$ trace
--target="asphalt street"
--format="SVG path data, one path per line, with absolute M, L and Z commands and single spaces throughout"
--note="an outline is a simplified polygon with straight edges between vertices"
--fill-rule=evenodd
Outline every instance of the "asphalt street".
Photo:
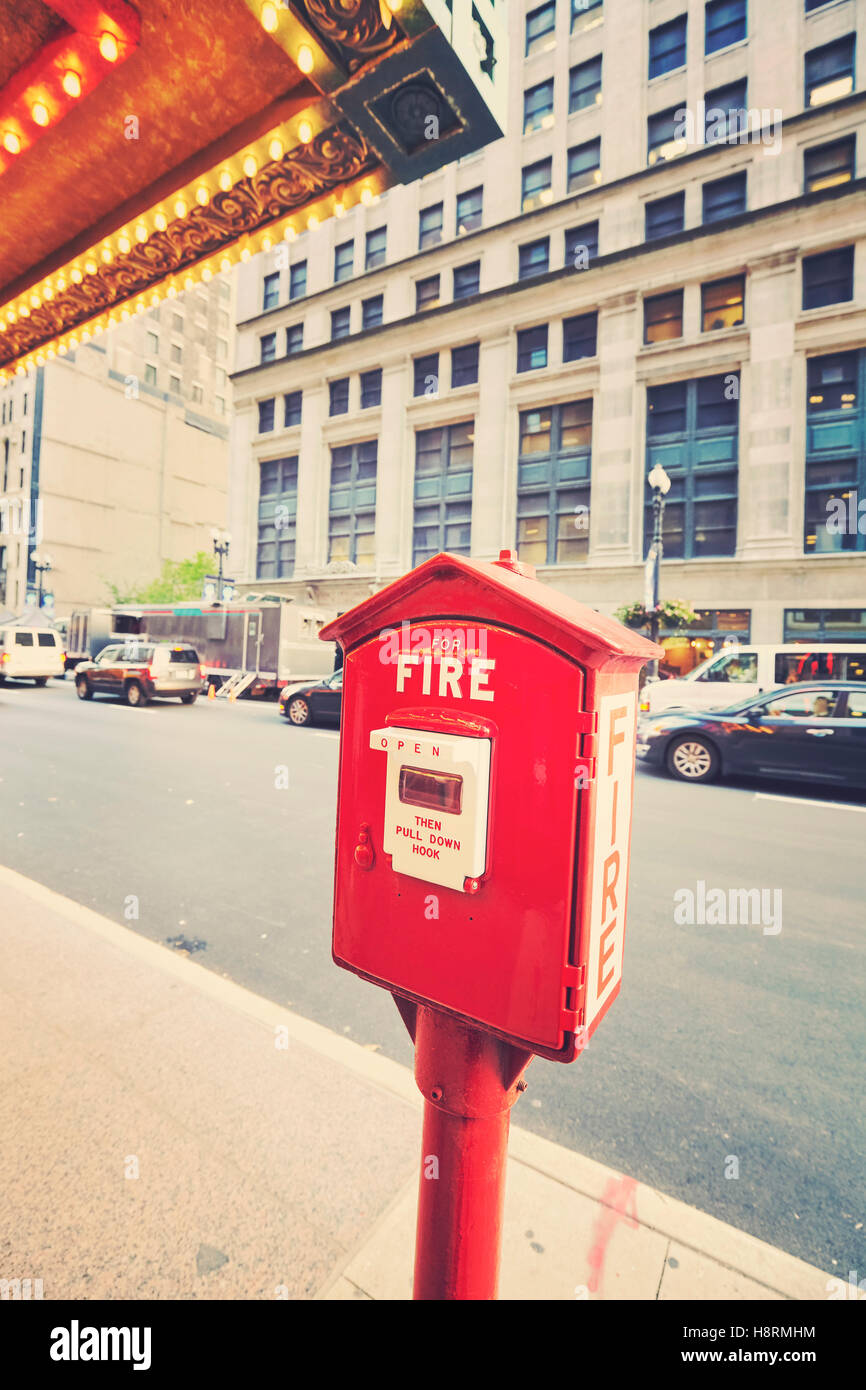
M 833 1273 L 866 1272 L 864 1061 L 866 1042 L 863 899 L 866 894 L 866 796 L 749 781 L 692 788 L 639 768 L 636 787 L 624 984 L 620 998 L 577 1063 L 569 1067 L 535 1059 L 513 1121 L 629 1174 Z M 204 966 L 411 1066 L 411 1048 L 390 996 L 335 967 L 329 957 L 338 735 L 330 730 L 289 728 L 270 703 L 202 701 L 187 709 L 172 701 L 136 710 L 102 698 L 81 705 L 70 682 L 0 688 L 0 862 L 157 941 L 179 940 Z M 765 932 L 760 925 L 686 925 L 674 919 L 677 892 L 709 888 L 780 890 L 781 930 Z

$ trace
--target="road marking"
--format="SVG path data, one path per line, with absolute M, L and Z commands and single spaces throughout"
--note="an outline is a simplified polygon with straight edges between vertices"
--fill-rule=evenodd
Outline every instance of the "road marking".
M 783 795 L 755 793 L 753 798 L 785 802 L 805 806 L 818 806 L 827 808 L 866 813 L 866 807 L 852 804 L 801 798 Z

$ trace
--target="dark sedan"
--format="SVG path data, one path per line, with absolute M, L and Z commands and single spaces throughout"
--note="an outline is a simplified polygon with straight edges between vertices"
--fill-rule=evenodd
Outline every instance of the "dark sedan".
M 339 723 L 341 711 L 343 672 L 342 668 L 322 681 L 286 686 L 279 696 L 279 711 L 292 725 L 301 726 L 320 720 Z
M 641 717 L 638 722 L 637 761 L 665 768 L 673 775 L 688 782 L 706 782 L 727 774 L 763 775 L 806 782 L 831 782 L 866 789 L 866 684 L 829 681 L 779 687 L 772 692 L 716 710 Z

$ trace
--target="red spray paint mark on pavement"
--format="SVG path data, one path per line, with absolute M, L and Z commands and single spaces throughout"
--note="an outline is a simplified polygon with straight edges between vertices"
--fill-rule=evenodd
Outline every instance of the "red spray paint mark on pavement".
M 618 1221 L 623 1220 L 635 1230 L 638 1225 L 635 1198 L 637 1183 L 635 1179 L 623 1176 L 608 1183 L 601 1200 L 602 1206 L 595 1223 L 594 1242 L 588 1256 L 590 1275 L 587 1287 L 590 1293 L 596 1293 L 600 1286 L 607 1246 Z M 631 1212 L 626 1211 L 631 1205 Z

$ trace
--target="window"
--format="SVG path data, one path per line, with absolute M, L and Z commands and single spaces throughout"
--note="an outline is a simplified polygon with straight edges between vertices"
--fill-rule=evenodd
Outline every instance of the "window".
M 159 351 L 159 338 L 157 334 L 151 331 L 147 331 L 147 351 L 152 354 L 158 355 Z
M 284 428 L 300 426 L 302 418 L 302 392 L 298 390 L 284 395 Z
M 433 353 L 413 359 L 413 393 L 414 397 L 425 396 L 434 396 L 438 394 L 439 384 L 438 380 L 439 370 L 439 353 Z
M 289 274 L 289 301 L 305 296 L 307 291 L 307 262 L 305 260 L 291 266 Z
M 382 387 L 382 369 L 378 368 L 360 374 L 360 401 L 362 409 L 377 407 L 381 405 Z
M 278 272 L 264 275 L 263 286 L 263 312 L 278 306 L 279 301 L 279 295 L 280 277 Z
M 474 423 L 472 420 L 447 427 L 416 431 L 414 494 L 413 565 L 417 565 L 431 556 L 445 550 L 451 553 L 469 554 L 471 540 L 472 480 Z
M 354 269 L 354 242 L 350 240 L 335 247 L 334 256 L 334 282 L 339 283 L 352 277 Z
M 260 362 L 265 363 L 275 360 L 276 356 L 276 333 L 274 332 L 262 336 L 260 340 Z
M 440 277 L 438 274 L 416 281 L 416 312 L 436 307 L 440 304 Z
M 518 373 L 546 367 L 548 362 L 548 326 L 547 324 L 517 332 L 517 369 Z
M 600 182 L 600 151 L 601 141 L 599 137 L 568 150 L 567 177 L 567 191 L 570 193 L 580 188 Z
M 840 249 L 803 258 L 802 266 L 803 284 L 802 308 L 806 310 L 852 300 L 853 293 L 854 247 L 848 246 Z
M 453 349 L 451 353 L 451 389 L 458 387 L 478 383 L 479 355 L 479 343 L 475 343 Z
M 804 186 L 807 193 L 818 191 L 851 181 L 854 177 L 855 167 L 855 135 L 843 139 L 809 149 L 804 152 Z
M 386 260 L 387 238 L 387 228 L 383 226 L 374 230 L 367 232 L 365 243 L 365 270 L 372 270 L 384 264 Z
M 287 355 L 291 355 L 300 352 L 303 348 L 303 324 L 298 324 L 289 327 L 286 331 Z
M 662 462 L 671 480 L 663 517 L 664 557 L 685 559 L 735 554 L 736 543 L 738 467 L 738 414 L 739 376 L 733 373 L 647 388 L 647 474 L 657 462 Z M 653 530 L 652 492 L 647 483 L 645 494 L 645 556 L 651 546 Z
M 170 351 L 170 358 L 173 363 L 182 363 L 183 359 L 183 346 L 180 344 L 172 343 Z
M 866 609 L 840 609 L 784 610 L 783 641 L 788 642 L 801 641 L 804 636 L 808 639 L 823 642 L 844 642 L 857 641 L 862 644 L 866 637 Z M 847 671 L 846 680 L 860 680 L 864 678 L 861 663 L 849 655 L 846 665 Z
M 176 395 L 180 395 L 182 390 L 181 379 L 175 375 L 171 375 L 169 382 L 169 390 Z
M 815 106 L 841 97 L 851 92 L 854 86 L 854 69 L 855 35 L 851 34 L 841 39 L 812 50 L 805 55 L 805 106 Z
M 587 400 L 520 412 L 517 505 L 517 548 L 521 559 L 536 565 L 582 563 L 588 557 L 592 419 L 592 401 Z
M 176 313 L 172 313 L 172 331 L 178 334 L 183 334 L 184 328 L 184 321 L 182 316 Z
M 256 573 L 257 579 L 290 577 L 294 570 L 298 484 L 298 457 L 293 456 L 260 463 L 260 479 Z
M 554 85 L 552 78 L 525 91 L 524 100 L 523 133 L 526 134 L 536 130 L 551 127 L 554 121 L 553 108 Z
M 377 474 L 377 440 L 332 448 L 329 502 L 329 538 L 328 561 L 350 561 L 362 568 L 372 568 L 375 561 L 375 517 Z
M 419 250 L 439 244 L 442 240 L 443 222 L 443 205 L 441 202 L 421 211 L 419 217 Z
M 747 95 L 747 80 L 743 79 L 705 93 L 705 143 L 733 142 L 746 137 L 748 126 Z
M 553 47 L 555 43 L 555 0 L 549 0 L 549 2 L 530 12 L 526 17 L 525 56 L 541 53 Z
M 520 280 L 547 273 L 549 266 L 549 238 L 546 237 L 519 247 L 519 267 L 518 276 Z
M 457 235 L 462 235 L 481 227 L 483 215 L 483 187 L 478 187 L 459 194 L 456 201 L 456 229 Z
M 683 106 L 676 106 L 649 116 L 647 124 L 648 134 L 648 164 L 652 165 L 663 160 L 671 159 L 683 153 L 688 146 L 683 129 Z
M 215 406 L 217 413 L 221 414 L 225 413 L 225 398 L 219 395 L 215 396 Z
M 600 103 L 602 90 L 602 56 L 598 56 L 579 64 L 570 70 L 569 79 L 569 114 Z
M 597 312 L 593 312 L 568 318 L 563 321 L 563 362 L 573 361 L 595 356 L 597 351 Z
M 524 167 L 522 171 L 521 196 L 521 211 L 524 213 L 551 201 L 552 163 L 551 159 L 547 158 L 532 165 Z
M 475 261 L 454 269 L 453 276 L 453 297 L 455 301 L 477 294 L 480 290 L 480 261 Z
M 383 321 L 383 295 L 379 294 L 362 301 L 362 329 L 366 330 L 381 325 Z
M 652 29 L 649 35 L 649 78 L 652 79 L 686 65 L 687 15 L 683 14 L 675 19 Z
M 719 280 L 702 285 L 702 332 L 709 332 L 742 325 L 744 321 L 744 301 L 745 283 L 743 275 Z
M 595 9 L 601 9 L 603 0 L 571 0 L 571 29 L 574 33 L 578 21 L 583 15 Z
M 334 341 L 349 336 L 350 332 L 351 306 L 346 306 L 337 310 L 331 311 L 331 340 Z
M 157 383 L 157 369 L 155 365 L 148 362 L 145 367 L 145 384 L 156 387 Z
M 599 253 L 599 224 L 597 220 L 571 229 L 567 229 L 565 233 L 565 265 L 575 267 L 586 268 L 586 262 L 597 257 Z
M 329 416 L 335 416 L 347 413 L 349 409 L 349 378 L 347 377 L 329 382 Z
M 201 385 L 193 382 L 191 395 L 193 403 L 200 404 L 203 402 L 203 389 Z
M 644 344 L 650 344 L 680 338 L 683 333 L 683 292 L 682 289 L 644 299 Z
M 269 398 L 258 402 L 258 432 L 263 433 L 273 431 L 275 422 L 275 398 Z
M 703 212 L 702 216 L 704 224 L 720 221 L 747 211 L 747 175 L 745 170 L 739 173 L 705 183 L 702 189 Z
M 649 241 L 681 232 L 684 228 L 684 191 L 645 203 L 645 240 Z
M 221 338 L 217 338 L 216 344 L 217 358 L 224 361 L 228 355 L 228 342 Z
M 808 359 L 805 470 L 805 516 L 804 553 L 866 551 L 866 536 L 860 532 L 864 525 L 862 499 L 866 497 L 866 351 L 861 350 Z
M 747 34 L 747 0 L 709 0 L 705 12 L 705 54 L 709 55 L 746 38 Z

